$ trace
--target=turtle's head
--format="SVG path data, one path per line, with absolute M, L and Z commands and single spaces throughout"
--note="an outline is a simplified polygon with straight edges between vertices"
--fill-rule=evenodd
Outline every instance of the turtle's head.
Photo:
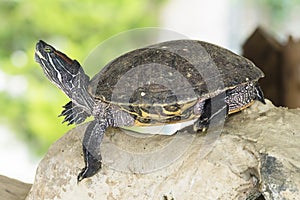
M 89 78 L 84 72 L 80 64 L 75 60 L 71 59 L 63 53 L 57 50 L 43 41 L 40 40 L 36 45 L 35 59 L 41 66 L 44 72 L 49 79 L 60 88 L 69 96 L 76 88 L 80 88 L 84 87 L 88 84 Z
M 42 68 L 48 79 L 60 88 L 64 92 L 75 102 L 79 105 L 85 104 L 85 99 L 78 99 L 78 96 L 85 96 L 89 94 L 82 94 L 87 92 L 87 87 L 89 82 L 89 78 L 84 72 L 81 66 L 78 61 L 70 59 L 67 55 L 55 49 L 55 48 L 41 40 L 36 44 L 35 58 L 36 62 L 38 62 Z

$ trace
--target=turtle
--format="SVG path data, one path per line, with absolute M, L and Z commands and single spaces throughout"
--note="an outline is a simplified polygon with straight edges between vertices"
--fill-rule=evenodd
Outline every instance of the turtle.
M 222 47 L 203 41 L 187 39 L 167 41 L 132 50 L 114 59 L 104 66 L 91 80 L 77 60 L 69 58 L 67 55 L 41 40 L 36 43 L 35 58 L 36 62 L 40 64 L 46 76 L 72 100 L 64 105 L 64 109 L 60 115 L 64 117 L 63 122 L 70 124 L 80 124 L 92 115 L 93 118 L 86 128 L 82 142 L 82 147 L 85 165 L 77 177 L 78 182 L 95 175 L 102 168 L 102 157 L 100 151 L 100 144 L 108 127 L 146 127 L 167 125 L 176 127 L 177 124 L 188 122 L 193 125 L 195 132 L 205 131 L 214 120 L 218 121 L 223 114 L 226 118 L 229 114 L 235 113 L 248 107 L 256 100 L 265 104 L 264 95 L 257 81 L 265 75 L 253 62 Z

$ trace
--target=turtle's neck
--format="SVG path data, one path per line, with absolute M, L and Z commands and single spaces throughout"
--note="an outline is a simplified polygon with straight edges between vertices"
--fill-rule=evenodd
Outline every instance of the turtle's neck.
M 85 88 L 77 88 L 73 90 L 71 95 L 68 95 L 72 101 L 74 103 L 78 106 L 83 108 L 87 113 L 92 114 L 93 108 L 94 110 L 95 101 Z

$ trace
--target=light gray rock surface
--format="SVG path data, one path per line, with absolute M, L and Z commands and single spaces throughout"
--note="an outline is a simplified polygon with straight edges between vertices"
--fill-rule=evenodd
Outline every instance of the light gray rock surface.
M 166 136 L 135 134 L 117 129 L 108 129 L 101 148 L 104 163 L 103 168 L 98 174 L 77 184 L 77 175 L 84 165 L 82 154 L 81 141 L 86 124 L 80 126 L 70 131 L 55 143 L 51 147 L 38 168 L 34 184 L 26 200 L 49 199 L 53 200 L 100 199 L 156 199 L 167 200 L 190 199 L 245 199 L 251 195 L 255 196 L 261 192 L 266 199 L 298 199 L 300 194 L 300 111 L 274 107 L 268 100 L 266 105 L 257 103 L 242 112 L 229 117 L 224 127 L 221 126 L 209 129 L 206 134 L 192 134 L 189 127 L 172 136 Z
M 26 197 L 31 187 L 31 184 L 24 183 L 20 181 L 13 179 L 0 175 L 0 199 L 3 200 L 24 200 Z

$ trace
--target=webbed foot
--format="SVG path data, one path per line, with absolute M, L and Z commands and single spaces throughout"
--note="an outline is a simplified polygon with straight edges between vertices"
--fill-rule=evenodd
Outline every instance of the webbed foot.
M 200 117 L 194 124 L 193 128 L 195 132 L 204 132 L 208 129 L 209 125 L 209 119 L 207 118 L 202 118 Z
M 79 182 L 86 178 L 90 177 L 96 174 L 101 168 L 102 164 L 102 160 L 101 156 L 97 158 L 95 158 L 83 145 L 84 158 L 86 165 L 81 171 L 78 175 L 77 178 L 77 182 Z
M 81 108 L 72 103 L 72 100 L 62 107 L 65 109 L 62 112 L 58 117 L 63 116 L 65 117 L 62 123 L 67 122 L 68 122 L 68 125 L 73 124 L 79 124 L 83 122 L 86 118 L 90 116 L 90 114 L 86 112 Z

